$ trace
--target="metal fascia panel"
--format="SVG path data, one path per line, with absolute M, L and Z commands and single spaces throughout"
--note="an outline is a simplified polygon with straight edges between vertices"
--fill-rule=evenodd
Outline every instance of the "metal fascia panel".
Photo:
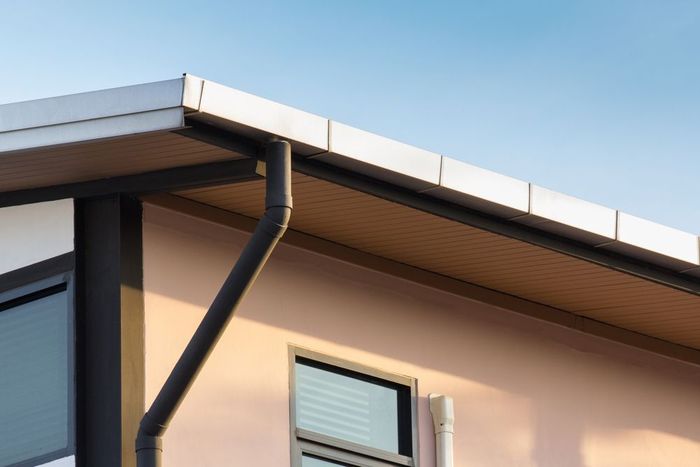
M 503 217 L 512 217 L 527 214 L 529 209 L 529 183 L 468 164 L 451 158 L 443 157 L 439 187 L 426 191 L 430 195 L 472 208 L 482 210 Z
M 176 107 L 167 109 L 81 121 L 63 124 L 32 128 L 8 132 L 0 133 L 0 153 L 19 150 L 79 142 L 156 131 L 176 129 L 184 125 L 183 107 Z
M 330 124 L 329 153 L 315 157 L 324 162 L 351 170 L 385 181 L 417 190 L 422 190 L 438 186 L 440 181 L 440 174 L 441 156 L 437 154 L 342 124 L 331 120 Z
M 212 124 L 244 133 L 257 139 L 263 136 L 278 136 L 301 144 L 294 145 L 294 150 L 303 154 L 314 154 L 328 150 L 328 119 L 309 113 L 209 81 L 204 81 L 198 115 L 194 117 Z
M 530 185 L 530 214 L 526 216 L 516 219 L 516 221 L 540 229 L 567 236 L 583 242 L 595 245 L 614 241 L 616 231 L 616 210 L 537 186 Z
M 193 75 L 185 74 L 183 79 L 184 81 L 182 99 L 182 106 L 186 108 L 187 111 L 198 111 L 200 107 L 204 80 Z
M 182 106 L 183 90 L 183 78 L 178 79 L 85 93 L 0 105 L 0 133 L 78 122 L 177 107 Z
M 697 236 L 644 219 L 621 212 L 618 213 L 618 220 L 617 241 L 605 248 L 617 251 L 678 270 L 688 270 L 700 265 L 700 254 Z

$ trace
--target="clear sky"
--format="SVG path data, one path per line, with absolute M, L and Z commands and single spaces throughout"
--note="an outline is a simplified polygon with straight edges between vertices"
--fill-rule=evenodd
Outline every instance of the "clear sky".
M 237 1 L 121 1 L 0 0 L 0 103 L 172 78 L 187 72 L 496 171 L 688 231 L 700 232 L 700 0 L 557 0 L 403 1 L 397 0 Z

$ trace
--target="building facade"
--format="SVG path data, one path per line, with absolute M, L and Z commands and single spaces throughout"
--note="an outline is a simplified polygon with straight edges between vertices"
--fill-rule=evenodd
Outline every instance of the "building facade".
M 171 81 L 0 106 L 0 466 L 136 466 L 135 442 L 139 425 L 252 235 L 265 207 L 265 145 L 273 139 L 291 143 L 293 209 L 289 227 L 235 313 L 162 437 L 164 466 L 557 466 L 696 466 L 700 461 L 700 296 L 700 265 L 698 237 L 387 139 L 191 76 Z M 448 423 L 442 426 L 431 397 L 448 396 Z M 454 462 L 437 452 L 447 442 Z

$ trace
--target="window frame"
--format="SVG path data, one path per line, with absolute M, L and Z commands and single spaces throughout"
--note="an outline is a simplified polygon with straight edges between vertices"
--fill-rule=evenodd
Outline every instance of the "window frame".
M 301 467 L 302 457 L 304 453 L 328 460 L 347 464 L 374 467 L 408 466 L 419 467 L 418 442 L 417 398 L 417 379 L 411 377 L 388 372 L 293 345 L 289 345 L 289 382 L 290 396 L 289 401 L 290 423 L 291 467 Z M 296 376 L 295 367 L 298 357 L 363 375 L 407 387 L 410 395 L 411 457 L 402 455 L 336 438 L 301 428 L 296 426 Z
M 75 323 L 75 303 L 73 261 L 73 255 L 69 253 L 0 275 L 0 313 L 26 303 L 59 293 L 66 292 L 67 314 L 67 327 L 66 332 L 68 372 L 67 379 L 67 440 L 66 447 L 12 464 L 7 467 L 31 467 L 75 455 L 76 451 L 76 362 Z M 17 301 L 9 307 L 5 305 Z

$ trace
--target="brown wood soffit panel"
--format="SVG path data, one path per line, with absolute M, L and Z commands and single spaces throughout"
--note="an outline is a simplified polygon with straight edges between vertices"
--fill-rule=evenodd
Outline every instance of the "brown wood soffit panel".
M 12 152 L 3 154 L 0 163 L 0 192 L 4 192 L 72 183 L 149 172 L 174 167 L 243 158 L 240 154 L 170 132 L 154 132 L 132 136 L 30 150 Z
M 290 225 L 292 229 L 391 260 L 587 317 L 619 327 L 686 346 L 700 349 L 700 297 L 538 246 L 476 228 L 309 176 L 293 173 L 294 213 Z M 231 185 L 194 189 L 176 193 L 182 197 L 254 218 L 259 217 L 263 211 L 264 183 L 259 180 Z

